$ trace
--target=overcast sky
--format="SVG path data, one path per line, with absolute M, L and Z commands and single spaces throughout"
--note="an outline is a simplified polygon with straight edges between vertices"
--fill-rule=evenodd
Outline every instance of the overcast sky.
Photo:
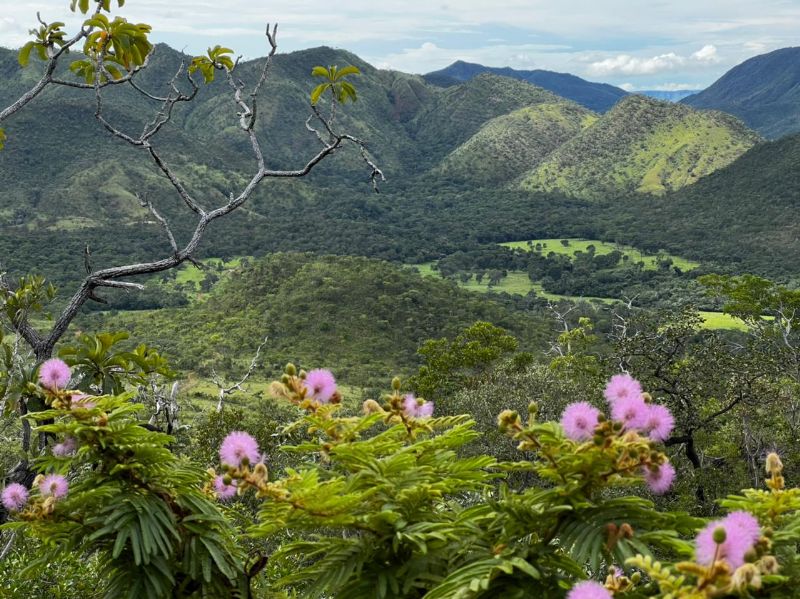
M 115 11 L 129 19 L 153 24 L 155 39 L 196 54 L 219 42 L 252 59 L 266 53 L 262 32 L 266 22 L 278 22 L 281 52 L 323 45 L 349 49 L 376 66 L 418 73 L 440 69 L 458 59 L 494 66 L 562 71 L 632 89 L 673 89 L 705 87 L 743 59 L 782 47 L 800 45 L 800 0 L 408 0 L 389 2 L 372 0 L 127 0 L 124 9 Z M 27 30 L 36 24 L 35 12 L 40 10 L 45 20 L 65 20 L 73 26 L 77 19 L 69 17 L 69 0 L 0 0 L 0 46 L 17 47 L 27 39 Z

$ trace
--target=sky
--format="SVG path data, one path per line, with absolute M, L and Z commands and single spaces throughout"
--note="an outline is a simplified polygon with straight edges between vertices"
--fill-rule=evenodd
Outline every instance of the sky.
M 283 52 L 324 45 L 347 49 L 375 66 L 422 74 L 442 68 L 459 59 L 491 66 L 508 66 L 519 69 L 543 69 L 572 73 L 590 80 L 606 82 L 628 89 L 703 89 L 744 59 L 779 48 L 800 45 L 800 0 L 406 0 L 399 2 L 360 0 L 127 0 L 123 8 L 112 11 L 131 20 L 153 25 L 153 39 L 197 55 L 217 43 L 231 47 L 248 59 L 267 53 L 263 31 L 267 22 L 279 23 L 279 47 Z M 47 21 L 61 20 L 73 27 L 80 21 L 69 10 L 69 0 L 0 0 L 0 46 L 18 47 L 28 39 L 27 30 L 36 25 L 36 11 Z

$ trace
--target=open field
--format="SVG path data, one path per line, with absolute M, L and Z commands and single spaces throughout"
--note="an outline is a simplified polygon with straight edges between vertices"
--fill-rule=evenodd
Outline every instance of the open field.
M 570 296 L 548 293 L 543 289 L 541 284 L 532 282 L 525 271 L 509 271 L 507 276 L 502 279 L 497 285 L 490 286 L 486 277 L 480 283 L 473 276 L 465 282 L 457 278 L 453 279 L 459 286 L 465 289 L 485 293 L 489 292 L 514 294 L 519 295 L 526 295 L 531 291 L 535 291 L 538 296 L 555 301 L 561 300 L 580 301 L 597 301 L 605 303 L 611 303 L 618 301 L 611 298 Z M 421 275 L 440 277 L 439 272 L 433 268 L 433 262 L 411 265 L 418 270 Z
M 638 249 L 630 246 L 616 244 L 595 240 L 572 238 L 563 239 L 555 238 L 500 243 L 502 246 L 530 251 L 538 251 L 545 255 L 551 252 L 572 257 L 578 252 L 587 252 L 589 246 L 594 246 L 596 255 L 605 255 L 617 250 L 634 262 L 643 262 L 646 269 L 657 269 L 658 256 L 644 253 Z M 691 270 L 698 267 L 699 263 L 669 254 L 663 254 L 664 257 L 672 260 L 672 264 L 684 271 Z M 565 246 L 563 241 L 569 242 Z M 538 243 L 541 247 L 537 248 Z

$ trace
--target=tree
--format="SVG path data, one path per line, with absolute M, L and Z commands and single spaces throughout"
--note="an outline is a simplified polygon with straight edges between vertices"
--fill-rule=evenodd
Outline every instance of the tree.
M 161 96 L 146 90 L 138 82 L 156 50 L 148 38 L 152 27 L 143 23 L 134 24 L 119 15 L 110 20 L 111 0 L 73 0 L 70 8 L 88 16 L 79 31 L 69 37 L 62 22 L 46 22 L 39 16 L 40 28 L 33 31 L 34 39 L 23 46 L 18 55 L 21 66 L 28 65 L 33 55 L 44 63 L 43 72 L 36 84 L 0 112 L 0 125 L 10 119 L 48 88 L 62 86 L 87 90 L 94 103 L 96 120 L 112 137 L 147 155 L 156 171 L 166 178 L 178 198 L 196 222 L 187 242 L 180 243 L 168 221 L 153 201 L 137 193 L 140 203 L 162 227 L 172 253 L 144 262 L 100 268 L 93 266 L 89 243 L 84 251 L 85 277 L 48 330 L 38 330 L 31 321 L 32 315 L 42 310 L 55 297 L 55 289 L 39 277 L 24 277 L 15 287 L 0 273 L 0 312 L 10 328 L 30 346 L 36 363 L 40 364 L 51 357 L 55 346 L 87 301 L 106 303 L 97 291 L 105 287 L 137 292 L 145 287 L 140 283 L 131 281 L 132 277 L 162 272 L 189 262 L 201 267 L 193 257 L 211 224 L 229 215 L 246 203 L 257 186 L 267 179 L 304 178 L 319 164 L 347 144 L 355 144 L 369 170 L 374 190 L 385 177 L 369 156 L 364 141 L 335 128 L 333 120 L 337 104 L 356 99 L 355 88 L 341 77 L 356 74 L 358 69 L 329 67 L 330 117 L 323 116 L 318 105 L 320 93 L 312 98 L 306 129 L 319 141 L 320 149 L 301 166 L 292 170 L 274 170 L 267 167 L 264 149 L 255 128 L 260 94 L 268 82 L 271 65 L 277 50 L 277 25 L 267 26 L 265 34 L 269 49 L 257 80 L 248 85 L 237 77 L 238 58 L 234 59 L 232 50 L 218 45 L 208 49 L 206 55 L 194 57 L 188 65 L 183 61 L 167 85 L 169 92 Z M 180 180 L 158 143 L 177 106 L 194 100 L 199 89 L 195 73 L 201 74 L 205 83 L 211 83 L 219 73 L 225 77 L 237 110 L 238 130 L 248 141 L 257 167 L 242 188 L 220 205 L 207 206 Z M 104 92 L 108 87 L 128 85 L 154 106 L 151 119 L 138 134 L 126 131 L 112 123 L 106 116 Z M 21 390 L 33 375 L 21 365 L 25 358 L 18 350 L 7 360 L 17 365 L 6 371 L 19 373 L 15 380 L 3 380 L 3 394 L 15 384 Z M 82 42 L 83 57 L 70 63 L 69 70 L 78 79 L 62 79 L 57 69 Z M 22 459 L 10 477 L 30 484 L 31 477 L 27 459 Z M 27 452 L 30 436 L 30 422 L 23 419 L 22 446 Z M 23 416 L 28 410 L 29 395 L 23 392 L 17 405 Z M 0 148 L 7 137 L 0 128 Z M 121 8 L 124 0 L 116 0 Z
M 168 84 L 169 92 L 164 96 L 155 95 L 140 87 L 136 80 L 146 69 L 155 50 L 148 37 L 151 29 L 146 23 L 134 24 L 119 16 L 109 20 L 111 0 L 73 0 L 71 8 L 88 16 L 80 30 L 69 38 L 61 22 L 47 23 L 40 18 L 41 27 L 34 32 L 35 39 L 23 46 L 19 56 L 20 64 L 27 65 L 33 54 L 44 62 L 43 74 L 36 84 L 0 113 L 0 125 L 21 110 L 48 87 L 63 86 L 84 89 L 92 94 L 95 105 L 95 118 L 110 135 L 149 156 L 155 169 L 167 179 L 184 205 L 196 217 L 196 225 L 188 241 L 180 245 L 167 220 L 150 200 L 140 196 L 141 203 L 161 225 L 172 249 L 172 254 L 147 262 L 94 269 L 87 246 L 85 261 L 87 275 L 48 331 L 40 332 L 30 323 L 30 316 L 47 292 L 43 281 L 25 280 L 14 290 L 6 280 L 0 281 L 4 311 L 12 328 L 26 340 L 40 363 L 51 355 L 54 347 L 87 301 L 104 302 L 97 292 L 100 288 L 143 289 L 141 284 L 129 281 L 131 277 L 164 271 L 194 260 L 194 255 L 210 225 L 241 207 L 260 183 L 267 179 L 305 177 L 320 163 L 346 144 L 355 144 L 369 170 L 374 188 L 385 177 L 368 155 L 363 141 L 347 133 L 336 130 L 332 118 L 323 116 L 317 105 L 323 90 L 331 89 L 330 101 L 332 109 L 339 103 L 356 99 L 355 88 L 342 77 L 357 74 L 357 68 L 315 67 L 314 74 L 328 73 L 330 80 L 314 91 L 305 128 L 319 140 L 321 148 L 305 164 L 294 170 L 272 170 L 267 167 L 261 142 L 255 131 L 259 97 L 268 78 L 273 58 L 277 50 L 277 25 L 265 30 L 270 49 L 257 80 L 249 87 L 235 76 L 239 59 L 233 60 L 233 50 L 220 46 L 210 47 L 206 55 L 193 58 L 189 66 L 183 63 Z M 176 106 L 194 100 L 199 88 L 193 76 L 198 71 L 209 84 L 219 72 L 226 78 L 237 109 L 238 127 L 249 143 L 258 166 L 243 188 L 220 206 L 206 206 L 193 196 L 177 176 L 157 143 Z M 123 131 L 105 117 L 104 89 L 117 85 L 129 85 L 155 105 L 153 117 L 140 134 Z M 80 80 L 64 80 L 57 75 L 57 67 L 67 58 L 69 50 L 82 42 L 84 58 L 71 62 L 69 68 Z M 124 0 L 116 0 L 121 8 Z

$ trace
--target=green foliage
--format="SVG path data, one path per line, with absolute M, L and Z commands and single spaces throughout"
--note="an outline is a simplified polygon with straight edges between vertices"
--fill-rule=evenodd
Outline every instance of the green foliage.
M 335 64 L 328 67 L 316 66 L 312 69 L 311 76 L 324 78 L 326 80 L 314 88 L 311 94 L 311 104 L 315 106 L 326 91 L 330 90 L 332 97 L 340 104 L 344 104 L 349 100 L 353 102 L 357 101 L 357 95 L 356 88 L 348 81 L 345 78 L 352 75 L 360 75 L 361 72 L 358 67 L 351 65 L 339 69 Z
M 83 333 L 78 336 L 77 344 L 60 347 L 58 354 L 74 369 L 73 373 L 76 378 L 76 388 L 88 393 L 96 393 L 116 395 L 121 394 L 130 385 L 138 385 L 146 383 L 151 376 L 156 375 L 172 378 L 176 376 L 169 368 L 166 360 L 156 351 L 141 343 L 132 351 L 120 351 L 116 346 L 131 336 L 125 332 L 113 333 L 106 333 L 91 335 Z
M 90 0 L 71 0 L 70 10 L 74 12 L 77 8 L 81 13 L 86 14 L 89 10 L 91 5 Z M 104 11 L 110 12 L 112 0 L 101 0 L 99 5 Z M 125 0 L 116 0 L 118 7 L 124 7 Z
M 23 45 L 18 54 L 18 61 L 20 66 L 24 67 L 28 65 L 32 50 L 36 50 L 37 55 L 41 60 L 46 61 L 49 57 L 48 52 L 57 46 L 60 47 L 64 45 L 66 33 L 62 28 L 66 25 L 62 22 L 56 22 L 48 24 L 43 24 L 37 29 L 33 29 L 28 32 L 35 36 L 35 40 L 30 41 Z
M 44 456 L 36 462 L 43 471 L 80 472 L 71 484 L 68 497 L 61 499 L 38 497 L 19 514 L 17 521 L 6 525 L 8 529 L 24 529 L 42 541 L 45 550 L 27 568 L 36 569 L 61 553 L 98 554 L 107 597 L 166 597 L 192 594 L 225 596 L 244 583 L 243 559 L 235 545 L 231 528 L 209 497 L 200 489 L 208 476 L 201 469 L 174 455 L 168 448 L 172 440 L 169 436 L 147 430 L 139 426 L 134 414 L 141 407 L 130 402 L 127 395 L 93 397 L 91 405 L 72 399 L 76 391 L 43 390 L 43 398 L 52 408 L 32 415 L 36 421 L 54 423 L 41 425 L 39 431 L 74 440 L 78 452 L 72 457 Z
M 121 79 L 123 74 L 118 67 L 122 67 L 127 71 L 143 65 L 153 46 L 148 37 L 152 26 L 142 23 L 134 24 L 121 17 L 115 17 L 112 22 L 101 12 L 84 22 L 84 27 L 92 27 L 92 32 L 86 36 L 83 52 L 88 58 L 70 63 L 70 70 L 91 85 L 99 75 L 95 71 L 100 66 L 99 81 L 106 82 L 109 74 L 113 79 Z
M 472 387 L 490 368 L 500 357 L 517 350 L 518 341 L 503 329 L 486 322 L 477 322 L 466 329 L 452 340 L 445 339 L 427 340 L 417 352 L 425 359 L 425 364 L 409 382 L 410 386 L 422 396 L 431 399 L 437 399 L 463 387 Z
M 234 62 L 232 58 L 233 50 L 216 44 L 213 48 L 208 48 L 206 56 L 198 56 L 193 58 L 188 70 L 190 74 L 199 70 L 203 76 L 205 84 L 213 83 L 216 70 L 225 70 L 229 72 L 234 69 Z
M 2 300 L 2 311 L 11 322 L 22 322 L 32 314 L 42 312 L 45 308 L 54 298 L 56 291 L 55 287 L 41 276 L 33 275 L 28 275 L 19 279 L 16 290 L 3 289 L 4 293 Z

